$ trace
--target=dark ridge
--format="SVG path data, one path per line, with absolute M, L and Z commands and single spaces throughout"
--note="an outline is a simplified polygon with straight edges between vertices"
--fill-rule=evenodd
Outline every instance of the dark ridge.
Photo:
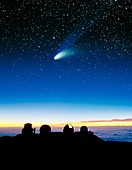
M 81 159 L 83 160 L 93 156 L 96 157 L 104 156 L 103 157 L 111 156 L 114 157 L 127 157 L 127 156 L 131 157 L 132 155 L 132 143 L 130 142 L 115 142 L 105 141 L 98 137 L 85 126 L 80 127 L 80 131 L 78 132 L 74 132 L 74 128 L 72 125 L 68 124 L 63 128 L 63 132 L 53 132 L 51 131 L 51 127 L 48 125 L 42 125 L 40 128 L 40 133 L 38 134 L 35 133 L 35 129 L 33 128 L 31 123 L 27 123 L 22 130 L 22 133 L 17 135 L 13 137 L 9 136 L 0 137 L 0 150 L 2 157 L 7 156 L 11 158 L 14 157 L 18 158 L 31 159 L 37 158 L 46 159 L 52 159 L 56 160 L 65 159 Z

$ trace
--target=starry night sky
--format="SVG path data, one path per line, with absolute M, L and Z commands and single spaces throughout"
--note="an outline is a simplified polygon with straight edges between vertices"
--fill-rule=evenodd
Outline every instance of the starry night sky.
M 131 0 L 76 0 L 46 0 L 16 0 L 12 1 L 8 0 L 1 0 L 0 5 L 0 95 L 0 118 L 1 122 L 8 120 L 25 121 L 29 120 L 33 121 L 50 121 L 54 122 L 67 120 L 72 121 L 88 119 L 119 118 L 132 117 L 132 9 Z M 68 50 L 72 51 L 73 55 L 55 61 L 54 58 L 61 50 Z M 108 112 L 111 108 L 119 108 L 112 112 Z M 90 109 L 94 109 L 93 113 Z M 100 112 L 97 111 L 101 108 Z

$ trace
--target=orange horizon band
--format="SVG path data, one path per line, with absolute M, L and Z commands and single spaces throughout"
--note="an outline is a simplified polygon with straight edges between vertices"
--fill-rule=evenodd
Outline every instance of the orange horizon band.
M 44 124 L 47 124 L 53 127 L 63 127 L 67 124 L 73 124 L 71 125 L 75 127 L 86 126 L 132 126 L 132 121 L 87 121 L 85 122 L 71 122 L 55 123 L 43 123 L 29 122 L 30 123 L 35 127 L 39 127 Z M 26 122 L 22 123 L 24 122 L 19 123 L 13 122 L 0 122 L 0 126 L 1 128 L 4 127 L 23 127 Z

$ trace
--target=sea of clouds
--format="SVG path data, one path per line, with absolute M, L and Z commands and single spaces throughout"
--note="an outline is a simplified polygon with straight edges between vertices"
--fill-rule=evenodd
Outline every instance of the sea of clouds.
M 88 130 L 94 132 L 95 135 L 101 138 L 106 141 L 117 141 L 124 142 L 122 141 L 132 142 L 132 127 L 127 127 L 123 126 L 113 127 L 109 126 L 111 127 L 89 127 Z M 0 137 L 5 136 L 14 136 L 21 133 L 22 128 L 0 128 Z M 58 131 L 58 132 L 63 131 L 63 128 L 54 128 L 53 126 L 52 130 L 53 132 Z M 36 128 L 36 133 L 39 133 L 39 128 L 40 127 Z M 75 131 L 79 131 L 79 128 L 75 127 L 77 128 L 74 128 Z

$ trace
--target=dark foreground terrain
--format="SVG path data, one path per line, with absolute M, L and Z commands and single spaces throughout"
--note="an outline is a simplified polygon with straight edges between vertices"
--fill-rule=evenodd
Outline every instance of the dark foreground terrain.
M 92 133 L 85 133 L 83 134 L 79 132 L 75 132 L 71 134 L 67 134 L 60 132 L 49 132 L 51 133 L 43 134 L 44 135 L 39 134 L 35 134 L 27 135 L 19 134 L 13 137 L 7 136 L 1 137 L 0 140 L 0 153 L 3 157 L 7 157 L 14 158 L 12 157 L 20 158 L 20 157 L 28 159 L 40 158 L 45 159 L 53 159 L 57 160 L 64 159 L 83 159 L 83 160 L 93 156 L 96 157 L 104 156 L 104 157 L 108 156 L 117 157 L 132 157 L 132 143 L 130 142 L 112 142 L 104 141 Z

